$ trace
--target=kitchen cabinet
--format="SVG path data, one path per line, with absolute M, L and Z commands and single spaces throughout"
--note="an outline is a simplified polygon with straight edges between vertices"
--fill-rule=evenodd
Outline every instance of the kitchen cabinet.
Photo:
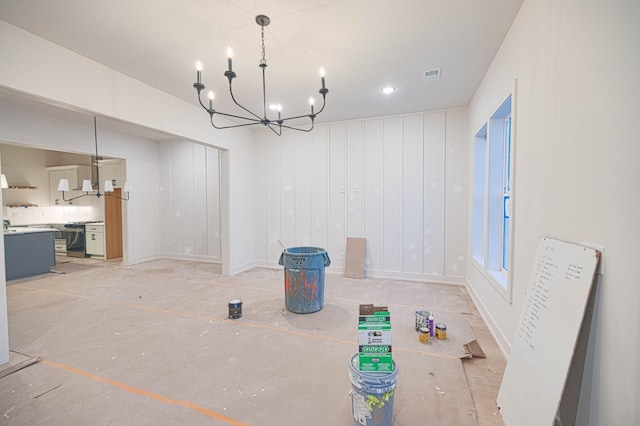
M 114 195 L 117 195 L 118 197 L 104 197 L 105 216 L 104 220 L 105 226 L 106 259 L 118 258 L 123 256 L 122 216 L 122 201 L 119 197 L 122 196 L 121 188 L 114 188 Z
M 54 241 L 55 235 L 55 229 L 41 228 L 11 228 L 4 231 L 4 236 L 5 276 L 6 280 L 10 280 L 48 273 L 51 267 L 56 266 Z
M 67 252 L 67 246 L 66 239 L 60 239 L 56 238 L 54 241 L 55 241 L 55 252 L 61 254 L 66 254 Z
M 103 223 L 94 223 L 90 224 L 85 224 L 85 253 L 94 257 L 105 258 L 105 235 L 104 230 L 105 228 Z
M 109 159 L 107 160 L 101 160 L 99 164 L 100 182 L 100 187 L 102 191 L 104 188 L 104 181 L 108 180 L 112 182 L 114 187 L 122 187 L 124 183 L 123 174 L 121 165 L 122 161 L 118 159 Z
M 70 165 L 68 166 L 61 166 L 47 167 L 49 174 L 49 183 L 50 205 L 65 205 L 69 203 L 64 201 L 62 192 L 57 190 L 60 179 L 68 179 L 70 191 L 65 193 L 65 198 L 72 198 L 81 194 L 81 191 L 75 190 L 82 187 L 83 180 L 91 180 L 91 167 L 80 165 Z M 75 205 L 90 205 L 90 201 L 85 196 L 71 202 Z

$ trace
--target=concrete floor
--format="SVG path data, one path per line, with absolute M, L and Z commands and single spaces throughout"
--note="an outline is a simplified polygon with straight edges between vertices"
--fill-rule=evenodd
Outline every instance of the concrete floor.
M 316 314 L 294 314 L 285 309 L 283 270 L 256 268 L 233 277 L 223 277 L 215 264 L 160 259 L 124 268 L 118 262 L 60 258 L 54 273 L 7 283 L 11 361 L 5 370 L 38 356 L 40 361 L 0 378 L 0 424 L 17 425 L 322 425 L 353 426 L 348 362 L 358 350 L 356 329 L 359 303 L 387 304 L 391 313 L 394 359 L 398 368 L 397 387 L 392 400 L 394 425 L 476 425 L 503 426 L 495 401 L 506 362 L 463 287 L 379 279 L 351 279 L 329 273 L 325 275 L 324 307 Z M 437 322 L 447 323 L 447 340 L 421 344 L 414 329 L 415 308 L 433 309 Z M 476 338 L 488 358 L 459 359 L 464 353 L 463 344 Z M 233 298 L 243 299 L 242 318 L 228 320 L 228 301 Z

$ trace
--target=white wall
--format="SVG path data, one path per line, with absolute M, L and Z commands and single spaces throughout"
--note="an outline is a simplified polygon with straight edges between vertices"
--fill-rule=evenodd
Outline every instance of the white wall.
M 263 266 L 278 262 L 282 250 L 278 240 L 289 246 L 313 246 L 325 248 L 332 260 L 331 268 L 337 271 L 343 270 L 346 237 L 367 237 L 365 267 L 367 276 L 383 276 L 456 283 L 462 283 L 465 275 L 465 247 L 467 175 L 467 110 L 454 110 L 371 119 L 317 126 L 312 133 L 285 132 L 280 138 L 267 131 L 257 133 L 254 151 L 257 237 L 256 242 L 256 258 Z
M 160 197 L 162 228 L 161 239 L 162 251 L 165 256 L 221 262 L 220 183 L 220 152 L 214 148 L 185 141 L 168 141 L 160 143 Z
M 640 3 L 631 1 L 589 2 L 573 0 L 526 0 L 469 107 L 469 146 L 472 147 L 473 136 L 511 91 L 517 78 L 515 126 L 515 166 L 513 274 L 513 303 L 507 302 L 473 266 L 468 246 L 468 287 L 502 346 L 507 353 L 517 324 L 539 236 L 548 236 L 577 243 L 588 242 L 604 246 L 604 275 L 597 285 L 593 319 L 588 336 L 585 363 L 576 422 L 580 425 L 633 425 L 640 419 L 640 336 L 638 325 L 640 321 L 640 275 L 637 268 L 640 234 L 640 193 L 637 188 L 639 181 L 640 85 L 637 72 L 640 66 Z

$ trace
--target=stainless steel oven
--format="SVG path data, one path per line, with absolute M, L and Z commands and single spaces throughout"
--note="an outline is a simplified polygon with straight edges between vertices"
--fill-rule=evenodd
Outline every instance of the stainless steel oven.
M 65 230 L 66 246 L 67 256 L 76 257 L 85 257 L 85 223 L 73 223 L 68 223 L 64 225 Z

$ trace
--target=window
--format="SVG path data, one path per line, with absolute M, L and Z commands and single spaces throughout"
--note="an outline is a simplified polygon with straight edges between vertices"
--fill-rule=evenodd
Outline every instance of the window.
M 490 276 L 490 281 L 503 290 L 508 290 L 508 273 L 510 266 L 510 257 L 512 217 L 512 178 L 513 170 L 512 153 L 513 149 L 511 96 L 510 95 L 476 134 L 474 140 L 473 204 L 472 223 L 472 255 L 477 265 Z

